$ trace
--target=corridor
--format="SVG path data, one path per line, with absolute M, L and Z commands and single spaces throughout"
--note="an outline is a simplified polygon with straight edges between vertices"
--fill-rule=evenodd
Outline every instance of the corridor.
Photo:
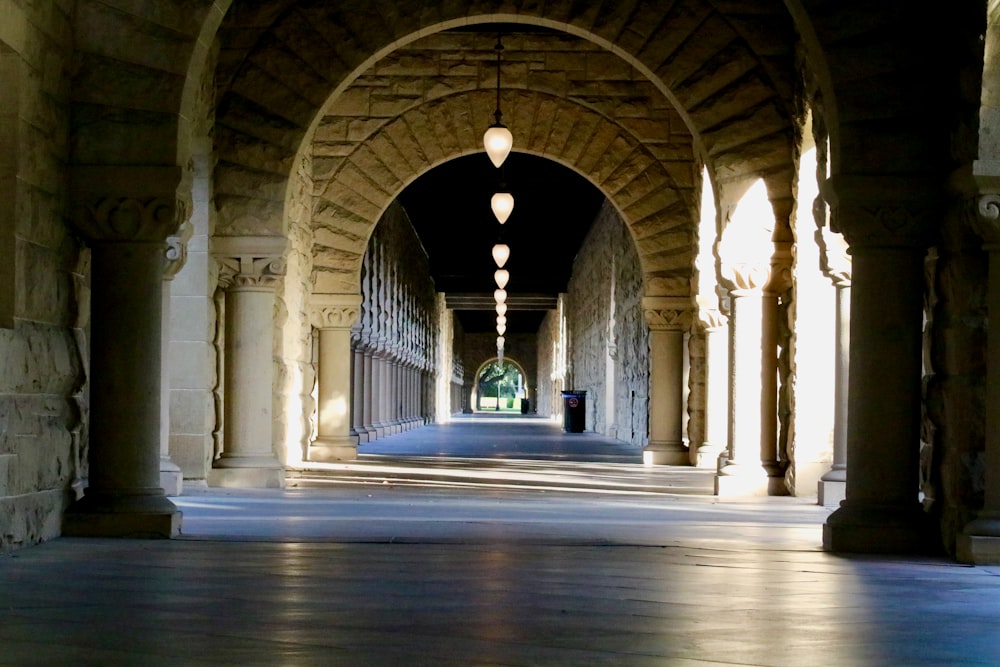
M 705 492 L 705 471 L 618 462 L 628 454 L 600 436 L 564 434 L 549 421 L 512 418 L 505 423 L 481 417 L 411 431 L 372 444 L 340 474 L 331 466 L 290 471 L 287 489 L 193 489 L 175 500 L 185 515 L 181 539 L 159 541 L 65 538 L 0 556 L 0 664 L 7 665 L 744 665 L 996 665 L 1000 659 L 996 620 L 1000 612 L 1000 568 L 959 566 L 942 559 L 847 557 L 821 551 L 821 526 L 829 511 L 800 498 L 720 499 Z M 584 483 L 590 470 L 604 487 Z M 488 477 L 480 484 L 471 479 L 476 470 Z M 654 489 L 651 474 L 666 486 Z

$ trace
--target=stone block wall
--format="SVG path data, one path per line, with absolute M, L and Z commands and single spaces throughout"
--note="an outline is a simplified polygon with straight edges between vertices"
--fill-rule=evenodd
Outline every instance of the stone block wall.
M 565 302 L 569 356 L 566 389 L 587 391 L 586 428 L 640 446 L 645 445 L 648 435 L 649 336 L 641 304 L 643 292 L 642 276 L 634 242 L 618 214 L 610 203 L 606 202 L 577 255 Z M 540 360 L 539 365 L 552 363 L 548 360 Z
M 0 0 L 0 57 L 3 80 L 0 90 L 4 144 L 0 149 L 0 192 L 4 199 L 0 216 L 0 254 L 8 263 L 0 316 L 0 551 L 30 544 L 59 535 L 62 512 L 72 496 L 72 486 L 86 474 L 89 285 L 89 253 L 76 241 L 67 224 L 66 165 L 70 139 L 68 131 L 69 74 L 72 39 L 70 2 L 37 3 Z

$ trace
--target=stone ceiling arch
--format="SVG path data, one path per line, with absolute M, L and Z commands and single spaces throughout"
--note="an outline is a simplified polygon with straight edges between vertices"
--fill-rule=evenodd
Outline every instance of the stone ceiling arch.
M 623 127 L 581 104 L 525 90 L 511 94 L 511 128 L 532 126 L 530 119 L 544 106 L 551 117 L 561 119 L 562 132 L 529 132 L 518 143 L 518 150 L 551 159 L 579 173 L 597 187 L 615 205 L 635 241 L 643 271 L 647 295 L 688 296 L 696 243 L 698 164 L 689 156 L 686 175 L 669 168 Z M 389 122 L 347 156 L 322 187 L 317 188 L 313 214 L 314 244 L 313 287 L 319 293 L 356 293 L 361 265 L 370 235 L 385 209 L 405 186 L 436 165 L 461 156 L 481 152 L 481 110 L 490 106 L 493 95 L 486 90 L 440 98 L 410 109 Z M 570 133 L 577 132 L 582 140 L 568 141 Z
M 751 174 L 768 176 L 780 196 L 791 194 L 793 128 L 791 118 L 792 43 L 791 22 L 783 5 L 776 1 L 758 4 L 750 13 L 728 7 L 724 14 L 711 2 L 694 0 L 662 6 L 657 3 L 625 2 L 580 3 L 564 0 L 548 3 L 540 13 L 515 2 L 499 6 L 486 0 L 465 3 L 373 2 L 362 3 L 292 2 L 253 7 L 234 6 L 219 32 L 222 45 L 217 75 L 220 85 L 216 132 L 219 160 L 215 197 L 220 210 L 219 232 L 225 234 L 233 219 L 249 213 L 273 226 L 258 233 L 279 233 L 285 184 L 296 154 L 319 119 L 319 111 L 377 59 L 428 34 L 466 24 L 502 22 L 538 25 L 558 29 L 604 46 L 643 72 L 689 121 L 696 141 L 720 180 L 742 180 Z

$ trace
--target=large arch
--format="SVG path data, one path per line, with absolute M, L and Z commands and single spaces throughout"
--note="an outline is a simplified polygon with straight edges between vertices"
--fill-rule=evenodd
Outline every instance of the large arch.
M 467 111 L 478 102 L 480 107 L 488 103 L 489 93 L 477 92 L 447 97 L 412 109 L 392 120 L 346 157 L 342 165 L 319 190 L 313 216 L 316 256 L 314 286 L 318 292 L 347 293 L 357 288 L 360 262 L 371 229 L 398 192 L 422 173 L 447 160 L 481 151 L 475 118 Z M 615 204 L 633 235 L 645 270 L 648 294 L 686 296 L 690 294 L 689 281 L 693 264 L 695 214 L 693 178 L 689 184 L 679 185 L 670 170 L 624 128 L 578 104 L 527 93 L 518 93 L 510 105 L 529 114 L 540 105 L 584 130 L 588 139 L 584 146 L 550 143 L 550 136 L 531 133 L 518 150 L 549 158 L 582 174 Z M 417 132 L 412 130 L 436 122 L 451 125 L 452 132 Z
M 409 13 L 405 7 L 374 4 L 359 12 L 308 3 L 267 12 L 267 16 L 233 13 L 224 24 L 219 113 L 217 117 L 219 157 L 217 197 L 221 213 L 220 233 L 229 225 L 244 227 L 248 216 L 260 222 L 269 218 L 270 234 L 280 234 L 281 185 L 290 171 L 294 150 L 308 144 L 307 136 L 319 121 L 317 97 L 324 86 L 335 99 L 378 58 L 425 35 L 455 26 L 499 21 L 540 25 L 565 31 L 606 47 L 648 77 L 675 105 L 693 131 L 696 145 L 724 181 L 743 181 L 749 174 L 767 175 L 773 199 L 790 199 L 792 169 L 791 78 L 791 51 L 760 56 L 750 46 L 769 41 L 761 35 L 790 34 L 791 26 L 782 7 L 763 8 L 755 15 L 722 17 L 710 3 L 687 3 L 669 8 L 593 7 L 577 15 L 571 3 L 565 2 L 548 7 L 544 13 L 497 12 L 494 6 L 482 13 L 476 3 L 466 7 L 423 7 Z M 275 79 L 276 68 L 296 62 L 295 78 Z M 226 31 L 241 35 L 241 48 L 227 49 Z M 330 69 L 320 73 L 310 63 L 329 63 Z M 243 20 L 254 27 L 248 30 L 236 30 Z

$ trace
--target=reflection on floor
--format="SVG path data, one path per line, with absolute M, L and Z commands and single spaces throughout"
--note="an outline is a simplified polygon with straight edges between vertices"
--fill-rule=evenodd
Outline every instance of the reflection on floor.
M 675 493 L 628 482 L 625 464 L 501 460 L 490 456 L 486 470 L 500 480 L 523 474 L 530 483 L 454 484 L 454 480 L 413 482 L 376 473 L 338 484 L 335 477 L 301 471 L 285 490 L 196 489 L 176 501 L 184 512 L 183 538 L 171 541 L 64 539 L 0 556 L 0 665 L 654 665 L 895 666 L 1000 664 L 1000 568 L 959 566 L 941 559 L 836 557 L 820 551 L 821 525 L 829 511 L 798 497 L 720 500 L 691 487 Z M 580 491 L 568 482 L 585 477 L 589 465 L 615 471 L 622 481 Z M 468 471 L 470 454 L 441 467 Z M 569 475 L 564 485 L 544 477 Z M 397 473 L 395 460 L 382 473 Z

